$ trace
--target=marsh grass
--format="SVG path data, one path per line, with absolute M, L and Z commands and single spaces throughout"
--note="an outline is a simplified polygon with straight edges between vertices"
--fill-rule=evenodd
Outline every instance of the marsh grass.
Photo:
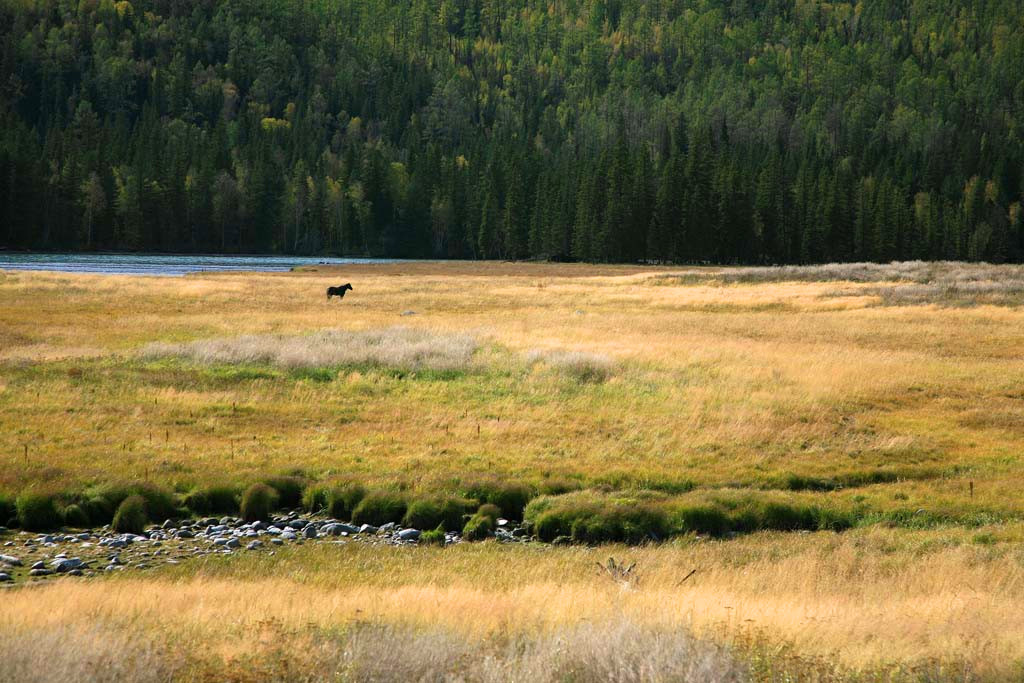
M 88 681 L 92 683 L 172 683 L 183 670 L 182 661 L 167 642 L 159 643 L 150 638 L 150 634 L 131 633 L 96 625 L 77 624 L 38 629 L 0 628 L 0 679 L 5 683 L 64 683 L 68 681 Z
M 304 335 L 248 335 L 231 338 L 216 338 L 176 344 L 163 342 L 146 345 L 139 354 L 146 359 L 177 357 L 205 364 L 268 364 L 296 371 L 356 366 L 373 366 L 401 370 L 465 371 L 470 368 L 473 355 L 479 345 L 472 336 L 461 334 L 445 334 L 408 328 L 394 327 L 380 330 L 360 331 L 324 330 Z
M 693 268 L 655 288 L 655 270 L 486 264 L 414 264 L 361 272 L 363 297 L 325 308 L 321 286 L 331 273 L 199 276 L 171 280 L 35 274 L 0 281 L 0 492 L 50 491 L 60 512 L 76 505 L 92 519 L 110 519 L 126 487 L 100 492 L 109 481 L 149 481 L 172 497 L 225 481 L 236 490 L 297 467 L 312 486 L 354 480 L 370 491 L 400 490 L 405 501 L 437 496 L 488 497 L 477 481 L 514 484 L 555 498 L 548 509 L 572 536 L 575 515 L 580 546 L 518 548 L 490 542 L 366 554 L 358 544 L 186 562 L 173 573 L 6 590 L 0 605 L 0 624 L 74 623 L 83 613 L 153 635 L 169 627 L 215 661 L 252 657 L 265 618 L 335 629 L 368 618 L 498 632 L 510 624 L 537 631 L 608 619 L 611 606 L 625 605 L 639 622 L 650 626 L 752 622 L 776 648 L 790 640 L 801 654 L 841 661 L 867 673 L 889 661 L 900 670 L 949 655 L 1005 681 L 1024 657 L 1020 561 L 1021 525 L 1021 333 L 1024 310 L 1014 304 L 1015 272 L 980 266 L 941 263 L 934 274 L 916 266 L 822 273 L 754 274 L 763 281 L 725 282 L 729 269 Z M 157 342 L 181 351 L 197 340 L 254 337 L 275 348 L 339 327 L 387 331 L 410 308 L 434 335 L 471 335 L 480 342 L 467 371 L 404 370 L 376 364 L 290 368 L 275 360 L 208 362 L 177 356 L 145 361 L 137 350 Z M 679 534 L 666 542 L 613 550 L 641 562 L 645 586 L 626 593 L 592 571 L 606 553 L 587 544 L 625 533 L 630 505 Z M 525 361 L 531 349 L 564 349 L 615 360 L 604 381 L 580 381 L 540 360 L 531 368 Z M 886 288 L 938 299 L 938 305 L 883 306 Z M 303 640 L 287 640 L 292 671 L 301 671 Z M 942 278 L 954 278 L 953 297 L 933 288 Z M 701 570 L 682 586 L 675 584 L 695 566 Z M 898 680 L 864 673 L 858 680 Z
M 576 351 L 554 350 L 535 350 L 526 354 L 526 361 L 529 366 L 541 366 L 555 373 L 578 383 L 600 383 L 606 381 L 613 373 L 616 368 L 615 362 L 607 355 Z
M 908 261 L 887 263 L 852 263 L 799 266 L 748 267 L 659 274 L 650 279 L 652 284 L 694 285 L 699 284 L 761 284 L 795 282 L 845 282 L 878 285 L 831 292 L 827 296 L 874 296 L 885 306 L 932 304 L 958 306 L 971 306 L 985 304 L 1019 306 L 1024 304 L 1024 266 L 1014 264 L 1000 265 L 981 263 Z

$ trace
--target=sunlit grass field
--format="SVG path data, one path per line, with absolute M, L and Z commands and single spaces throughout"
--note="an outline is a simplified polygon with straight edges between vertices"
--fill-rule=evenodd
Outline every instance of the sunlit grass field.
M 178 278 L 0 273 L 0 494 L 78 489 L 104 482 L 147 481 L 182 493 L 204 484 L 295 472 L 315 481 L 342 478 L 413 493 L 456 490 L 461 482 L 482 477 L 521 482 L 535 490 L 581 488 L 593 495 L 673 505 L 716 504 L 745 497 L 838 510 L 853 520 L 850 530 L 752 534 L 712 539 L 691 534 L 644 548 L 504 547 L 490 543 L 438 550 L 308 546 L 258 560 L 242 557 L 190 565 L 139 578 L 56 584 L 4 593 L 0 620 L 28 633 L 55 628 L 83 612 L 111 634 L 140 629 L 152 639 L 210 643 L 202 672 L 242 671 L 268 643 L 289 642 L 365 620 L 449 628 L 468 637 L 544 632 L 580 623 L 621 619 L 655 628 L 687 627 L 739 648 L 754 660 L 840 678 L 855 670 L 900 671 L 908 677 L 1001 679 L 1019 674 L 1024 657 L 1022 578 L 1024 415 L 1024 320 L 1020 269 L 961 265 L 792 271 L 557 265 L 424 263 L 311 269 L 287 274 L 210 274 Z M 327 330 L 427 339 L 444 361 L 373 355 L 329 363 L 314 341 Z M 623 587 L 596 570 L 609 554 L 637 560 L 640 582 Z M 344 300 L 325 300 L 327 285 L 354 284 Z

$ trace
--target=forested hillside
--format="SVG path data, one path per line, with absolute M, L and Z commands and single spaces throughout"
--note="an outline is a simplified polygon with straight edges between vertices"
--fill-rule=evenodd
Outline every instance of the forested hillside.
M 636 261 L 792 262 L 950 258 L 1020 261 L 1024 256 L 1024 13 L 1018 0 L 876 0 L 851 3 L 716 0 L 0 0 L 0 247 L 42 249 L 116 249 Z

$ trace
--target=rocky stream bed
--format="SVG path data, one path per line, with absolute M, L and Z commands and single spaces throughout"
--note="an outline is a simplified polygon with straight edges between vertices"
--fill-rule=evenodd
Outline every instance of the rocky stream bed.
M 139 534 L 113 532 L 108 525 L 97 529 L 54 533 L 36 533 L 0 527 L 0 586 L 45 581 L 58 577 L 87 577 L 106 572 L 142 571 L 164 565 L 173 565 L 210 555 L 241 553 L 274 553 L 277 548 L 308 543 L 360 543 L 397 546 L 414 546 L 420 544 L 421 530 L 389 523 L 379 527 L 365 524 L 358 526 L 332 519 L 324 519 L 293 512 L 274 516 L 267 522 L 246 522 L 236 517 L 205 518 L 190 520 L 168 520 Z M 498 542 L 508 543 L 528 542 L 529 538 L 526 528 L 500 518 L 493 535 Z M 443 542 L 448 545 L 462 542 L 461 534 L 447 531 Z

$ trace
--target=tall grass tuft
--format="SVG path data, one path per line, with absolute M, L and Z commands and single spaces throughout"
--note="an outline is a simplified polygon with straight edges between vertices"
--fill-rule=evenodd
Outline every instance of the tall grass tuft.
M 62 520 L 59 513 L 54 494 L 26 491 L 16 498 L 17 519 L 21 528 L 28 531 L 45 531 L 54 529 L 60 526 Z
M 431 529 L 438 528 L 449 531 L 456 531 L 462 528 L 465 515 L 475 507 L 475 501 L 452 497 L 429 497 L 415 500 L 410 503 L 402 523 L 416 529 Z
M 447 334 L 408 328 L 395 327 L 379 330 L 359 331 L 323 330 L 307 335 L 295 336 L 273 335 L 251 335 L 232 338 L 218 338 L 179 344 L 157 343 L 148 345 L 141 351 L 143 358 L 177 357 L 208 364 L 268 364 L 290 369 L 307 369 L 350 366 L 376 366 L 408 371 L 417 370 L 459 371 L 468 369 L 478 345 L 475 339 L 468 335 Z
M 401 494 L 386 492 L 376 492 L 368 495 L 359 502 L 352 514 L 352 522 L 358 524 L 369 524 L 377 526 L 391 522 L 398 523 L 402 521 L 407 509 L 407 503 L 405 497 Z
M 327 482 L 307 486 L 303 493 L 301 503 L 302 507 L 311 513 L 322 512 L 336 519 L 347 520 L 352 519 L 354 510 L 366 495 L 366 490 L 361 484 L 354 482 Z
M 464 526 L 462 534 L 463 539 L 469 541 L 477 541 L 487 539 L 493 531 L 495 526 L 495 522 L 490 516 L 478 513 L 473 515 Z
M 278 494 L 280 507 L 285 508 L 297 508 L 301 505 L 303 493 L 308 481 L 299 476 L 283 475 L 264 478 L 262 483 L 267 485 L 274 489 Z
M 115 514 L 112 525 L 113 530 L 119 533 L 129 533 L 138 534 L 142 533 L 149 521 L 146 499 L 139 495 L 131 495 L 122 501 Z
M 481 479 L 468 482 L 462 486 L 462 493 L 469 498 L 474 498 L 483 503 L 490 503 L 496 505 L 504 516 L 518 520 L 523 519 L 523 512 L 527 504 L 534 497 L 534 491 L 527 485 L 507 482 L 496 479 Z
M 279 494 L 274 488 L 262 483 L 256 483 L 247 488 L 242 496 L 240 510 L 242 517 L 246 522 L 269 521 L 272 513 L 278 506 Z
M 12 520 L 16 520 L 17 514 L 17 508 L 15 502 L 15 500 L 6 496 L 0 495 L 0 525 L 6 526 Z
M 238 513 L 240 501 L 240 487 L 232 484 L 211 484 L 209 485 L 196 487 L 185 495 L 182 500 L 183 504 L 193 513 L 201 515 L 223 514 L 232 515 Z
M 614 362 L 609 356 L 578 351 L 535 350 L 527 354 L 527 363 L 532 366 L 540 364 L 554 372 L 580 384 L 605 382 L 611 375 L 615 366 Z

